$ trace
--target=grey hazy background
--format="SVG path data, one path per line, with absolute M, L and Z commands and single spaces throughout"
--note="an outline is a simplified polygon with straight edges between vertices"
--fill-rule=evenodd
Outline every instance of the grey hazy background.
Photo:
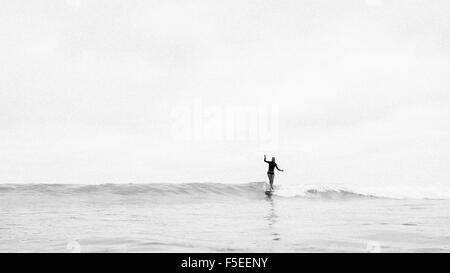
M 279 181 L 298 183 L 346 183 L 370 186 L 383 185 L 448 185 L 450 176 L 450 2 L 446 0 L 262 1 L 116 1 L 112 0 L 24 1 L 2 0 L 0 6 L 0 183 L 39 183 L 218 182 L 260 181 L 265 179 L 264 153 L 277 156 L 281 167 L 286 169 Z M 196 98 L 201 98 L 205 104 L 224 105 L 279 105 L 279 144 L 276 149 L 264 150 L 257 141 L 177 141 L 171 136 L 172 110 L 177 104 L 189 103 Z

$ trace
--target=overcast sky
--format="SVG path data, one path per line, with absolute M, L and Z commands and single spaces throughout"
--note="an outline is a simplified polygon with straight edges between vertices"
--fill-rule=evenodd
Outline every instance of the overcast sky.
M 281 168 L 287 169 L 278 180 L 305 183 L 425 184 L 449 184 L 450 174 L 450 1 L 444 0 L 271 1 L 213 1 L 209 0 L 177 1 L 54 0 L 28 1 L 2 0 L 0 7 L 0 183 L 17 182 L 75 183 L 182 182 L 231 182 L 260 181 L 265 179 L 266 166 L 262 161 L 262 155 L 276 156 Z M 267 132 L 278 144 L 266 147 L 260 131 L 255 139 L 179 139 L 173 129 L 182 121 L 176 109 L 206 110 L 209 106 L 219 111 L 241 106 L 267 109 L 272 127 Z M 201 120 L 206 121 L 211 117 L 206 114 Z

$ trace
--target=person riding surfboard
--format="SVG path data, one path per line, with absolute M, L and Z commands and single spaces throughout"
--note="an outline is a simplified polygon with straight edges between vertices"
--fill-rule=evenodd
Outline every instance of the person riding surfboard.
M 278 171 L 279 171 L 283 172 L 284 170 L 278 168 L 277 164 L 275 162 L 275 157 L 272 157 L 271 161 L 267 161 L 266 159 L 266 155 L 264 155 L 264 162 L 268 163 L 269 164 L 267 173 L 269 180 L 271 188 L 271 190 L 273 190 L 274 172 L 275 167 Z

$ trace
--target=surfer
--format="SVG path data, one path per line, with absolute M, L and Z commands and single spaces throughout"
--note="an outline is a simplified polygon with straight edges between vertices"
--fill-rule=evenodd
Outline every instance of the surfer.
M 267 161 L 266 159 L 266 155 L 264 155 L 264 162 L 268 163 L 269 164 L 267 173 L 269 180 L 271 188 L 272 191 L 273 189 L 274 171 L 275 168 L 279 171 L 283 172 L 284 170 L 278 168 L 277 164 L 275 162 L 275 156 L 274 158 L 273 156 L 271 161 Z

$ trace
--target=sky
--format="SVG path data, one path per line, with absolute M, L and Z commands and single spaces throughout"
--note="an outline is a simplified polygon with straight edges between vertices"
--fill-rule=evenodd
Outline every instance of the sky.
M 279 182 L 324 184 L 339 183 L 365 185 L 449 185 L 450 175 L 450 3 L 446 0 L 351 0 L 343 2 L 327 0 L 295 1 L 204 0 L 182 1 L 51 0 L 31 1 L 3 0 L 0 6 L 0 183 L 84 183 L 222 182 L 229 183 L 266 180 L 263 155 L 276 156 L 280 167 L 287 170 L 276 178 Z

